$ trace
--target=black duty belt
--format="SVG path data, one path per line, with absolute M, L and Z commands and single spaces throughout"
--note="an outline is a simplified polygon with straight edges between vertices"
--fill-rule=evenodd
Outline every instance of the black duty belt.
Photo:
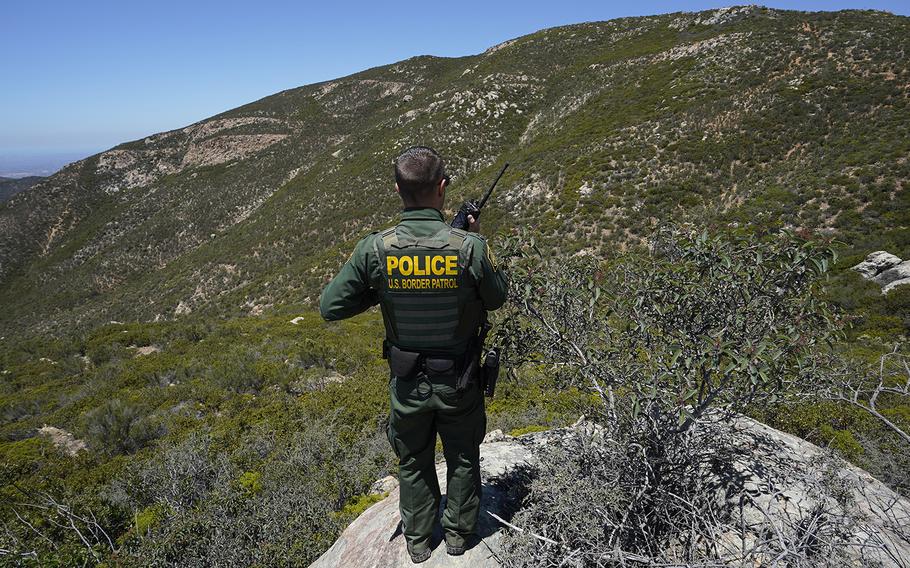
M 384 350 L 384 354 L 388 360 L 392 374 L 402 379 L 409 380 L 414 378 L 420 371 L 430 377 L 457 376 L 463 367 L 464 355 L 457 356 L 430 354 L 403 350 L 393 345 L 387 344 Z

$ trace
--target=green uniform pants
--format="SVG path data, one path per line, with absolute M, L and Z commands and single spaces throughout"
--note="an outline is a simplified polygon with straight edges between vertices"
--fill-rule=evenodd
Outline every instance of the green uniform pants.
M 456 393 L 454 376 L 443 378 L 429 378 L 423 373 L 417 373 L 414 379 L 408 380 L 392 376 L 390 380 L 391 410 L 388 431 L 389 440 L 399 460 L 400 510 L 404 535 L 411 553 L 420 553 L 428 548 L 441 496 L 435 468 L 435 448 L 437 432 L 441 439 L 447 467 L 447 503 L 440 522 L 447 536 L 457 543 L 465 541 L 474 532 L 479 510 L 481 489 L 479 446 L 485 434 L 486 420 L 483 394 L 475 382 L 459 397 Z

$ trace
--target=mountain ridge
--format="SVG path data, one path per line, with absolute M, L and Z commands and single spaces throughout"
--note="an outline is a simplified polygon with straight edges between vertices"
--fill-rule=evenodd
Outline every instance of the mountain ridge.
M 835 236 L 856 247 L 885 248 L 903 257 L 910 245 L 899 233 L 907 220 L 906 179 L 910 179 L 906 58 L 910 19 L 874 11 L 802 12 L 738 6 L 698 12 L 627 18 L 546 29 L 498 44 L 479 54 L 455 58 L 419 56 L 333 80 L 289 89 L 183 127 L 126 143 L 68 166 L 37 189 L 18 195 L 0 207 L 0 280 L 3 284 L 1 328 L 12 331 L 51 331 L 59 327 L 85 327 L 113 319 L 163 320 L 195 312 L 225 315 L 256 314 L 284 305 L 309 306 L 359 236 L 391 222 L 398 205 L 390 186 L 390 162 L 399 149 L 418 142 L 435 146 L 446 156 L 454 183 L 448 205 L 479 190 L 506 158 L 512 163 L 484 220 L 491 236 L 522 224 L 535 225 L 543 242 L 567 254 L 598 253 L 636 245 L 658 222 L 693 219 L 716 225 L 788 226 Z

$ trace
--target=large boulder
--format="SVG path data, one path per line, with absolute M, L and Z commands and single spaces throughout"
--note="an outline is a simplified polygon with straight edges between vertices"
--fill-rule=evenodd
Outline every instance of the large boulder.
M 848 564 L 863 566 L 910 566 L 910 501 L 902 497 L 864 470 L 840 459 L 803 439 L 780 431 L 746 417 L 739 417 L 734 424 L 736 428 L 734 439 L 739 450 L 732 464 L 734 470 L 742 475 L 742 488 L 751 496 L 750 503 L 740 509 L 739 518 L 747 534 L 724 535 L 734 554 L 747 543 L 766 537 L 767 530 L 773 526 L 777 534 L 798 531 L 814 521 L 828 524 L 827 530 L 834 530 L 833 519 L 840 519 L 838 530 L 842 546 L 837 547 Z M 840 566 L 845 563 L 831 563 Z
M 850 268 L 857 271 L 865 278 L 882 286 L 882 294 L 887 294 L 896 287 L 910 283 L 910 260 L 903 261 L 898 257 L 885 251 L 876 251 L 869 254 L 864 261 Z
M 860 273 L 865 279 L 873 279 L 882 272 L 895 266 L 901 263 L 901 259 L 894 255 L 885 251 L 876 251 L 869 254 L 864 261 L 850 268 Z
M 878 274 L 873 280 L 883 287 L 882 293 L 886 294 L 895 287 L 901 285 L 910 283 L 910 260 L 906 260 Z
M 902 279 L 910 278 L 910 260 L 903 261 L 881 272 L 873 278 L 873 281 L 883 286 Z
M 745 542 L 767 537 L 769 515 L 773 515 L 776 523 L 801 523 L 805 513 L 823 505 L 839 516 L 849 516 L 852 521 L 844 525 L 842 538 L 849 543 L 845 552 L 857 565 L 910 566 L 910 544 L 906 527 L 910 526 L 910 503 L 863 470 L 836 460 L 834 475 L 850 499 L 833 499 L 818 493 L 819 477 L 823 472 L 819 464 L 830 459 L 825 451 L 807 441 L 779 431 L 742 416 L 734 422 L 737 457 L 731 465 L 739 477 L 736 485 L 749 493 L 751 504 L 744 504 L 739 514 L 742 521 L 732 524 L 746 531 L 718 535 L 718 550 L 722 557 L 728 547 L 732 558 Z M 490 513 L 502 517 L 517 508 L 517 504 L 508 502 L 509 496 L 495 480 L 522 464 L 535 463 L 535 449 L 545 444 L 559 443 L 565 436 L 592 435 L 599 427 L 581 421 L 571 428 L 534 433 L 516 438 L 492 433 L 481 447 L 484 492 L 478 530 L 480 540 L 461 557 L 451 557 L 446 554 L 439 527 L 433 537 L 434 551 L 429 561 L 421 565 L 427 568 L 448 567 L 494 568 L 501 566 L 497 558 L 504 528 Z M 399 525 L 398 490 L 395 486 L 387 498 L 368 509 L 347 528 L 331 548 L 313 564 L 313 568 L 390 568 L 411 566 Z M 445 464 L 437 464 L 437 475 L 445 492 Z

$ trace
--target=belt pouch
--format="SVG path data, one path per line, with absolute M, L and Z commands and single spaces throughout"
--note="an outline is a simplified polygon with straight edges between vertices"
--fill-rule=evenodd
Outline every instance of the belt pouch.
M 411 378 L 416 367 L 420 354 L 416 352 L 404 351 L 394 346 L 390 346 L 388 359 L 391 371 L 394 376 L 405 379 Z
M 451 358 L 445 358 L 427 357 L 425 360 L 425 367 L 428 375 L 437 376 L 452 376 L 455 372 L 455 360 Z

